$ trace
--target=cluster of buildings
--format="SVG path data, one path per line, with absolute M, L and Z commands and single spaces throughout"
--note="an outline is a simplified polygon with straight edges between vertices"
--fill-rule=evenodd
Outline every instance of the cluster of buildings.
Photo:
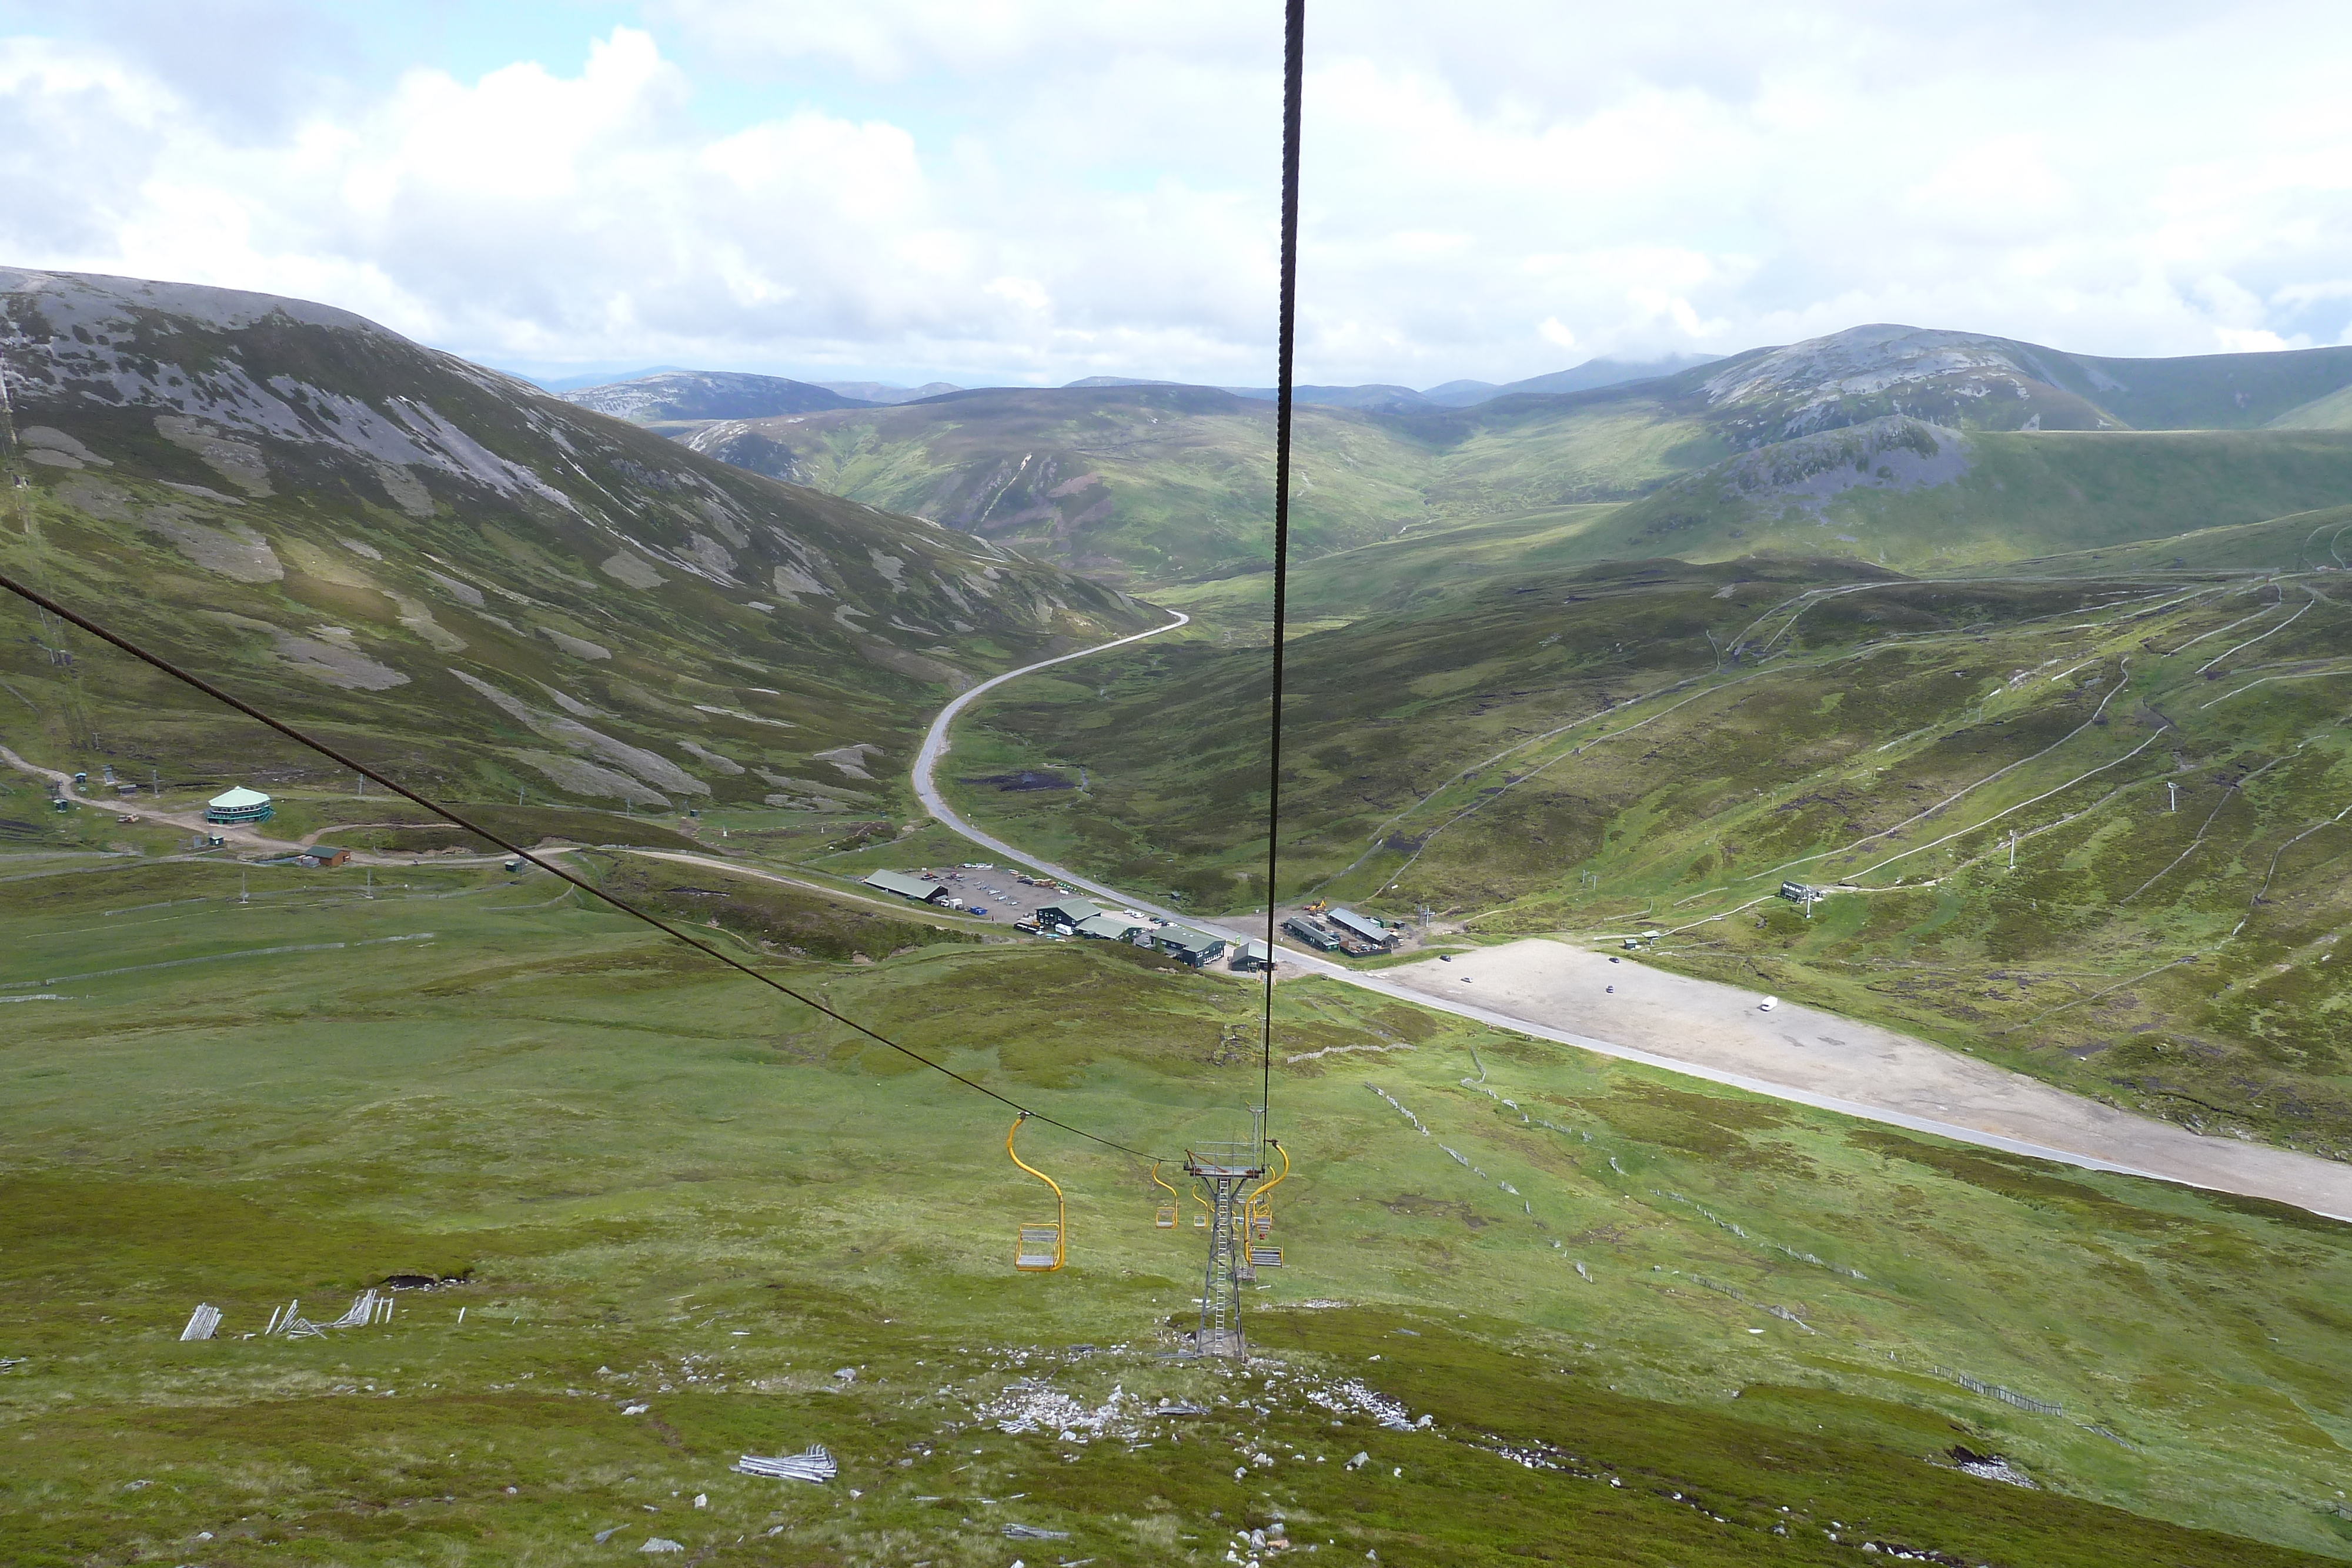
M 1236 943 L 1224 936 L 1124 909 L 1113 909 L 1055 886 L 1027 917 L 1014 922 L 1015 928 L 1047 936 L 1120 942 L 1153 950 L 1199 969 L 1221 959 L 1236 971 L 1270 967 L 1270 953 L 1265 942 Z M 880 870 L 864 878 L 866 885 L 916 901 L 945 908 L 964 908 L 965 904 L 948 883 L 914 873 Z
M 1327 910 L 1313 906 L 1284 920 L 1283 930 L 1318 951 L 1342 951 L 1354 957 L 1393 950 L 1402 930 L 1373 916 L 1362 915 L 1343 908 Z

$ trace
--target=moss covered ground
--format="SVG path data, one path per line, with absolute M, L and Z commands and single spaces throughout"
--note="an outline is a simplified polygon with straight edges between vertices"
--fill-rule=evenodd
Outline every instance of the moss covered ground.
M 552 886 L 484 867 L 352 874 L 83 857 L 58 841 L 16 847 L 0 884 L 0 1529 L 11 1563 L 565 1563 L 629 1558 L 656 1535 L 713 1563 L 1213 1563 L 1240 1530 L 1282 1521 L 1296 1547 L 1387 1562 L 1848 1563 L 1869 1542 L 1969 1563 L 2264 1563 L 2352 1553 L 2341 1500 L 2352 1232 L 2287 1211 L 1960 1149 L 1540 1045 L 1314 982 L 1279 992 L 1274 1103 L 1297 1169 L 1276 1205 L 1285 1262 L 1248 1295 L 1258 1362 L 1212 1371 L 1165 1359 L 1196 1311 L 1196 1233 L 1154 1229 L 1148 1162 L 1033 1126 L 1023 1149 L 1070 1188 L 1071 1267 L 1051 1278 L 1010 1270 L 1012 1231 L 1045 1195 L 1003 1159 L 1004 1110 Z M 1152 1154 L 1235 1133 L 1257 1071 L 1219 1041 L 1254 1014 L 1255 988 L 1096 944 L 971 946 L 936 935 L 872 964 L 776 958 L 777 975 L 1056 1117 Z M 1005 1433 L 997 1402 L 1024 1378 L 1098 1411 L 1112 1394 L 1199 1402 L 1209 1414 Z M 401 1292 L 390 1323 L 297 1341 L 255 1335 L 289 1300 L 323 1321 L 364 1287 L 404 1274 L 443 1282 Z M 730 1462 L 814 1442 L 839 1456 L 843 1479 L 823 1489 L 740 1477 Z M 2038 1490 L 1962 1474 L 1954 1450 L 2006 1456 Z M 1433 1420 L 1411 1433 L 1378 1427 L 1351 1382 Z M 176 1342 L 198 1301 L 226 1314 L 214 1342 Z M 1959 1374 L 2062 1409 L 2038 1414 L 1969 1390 Z M 1008 1542 L 1006 1522 L 1070 1531 L 1067 1542 Z

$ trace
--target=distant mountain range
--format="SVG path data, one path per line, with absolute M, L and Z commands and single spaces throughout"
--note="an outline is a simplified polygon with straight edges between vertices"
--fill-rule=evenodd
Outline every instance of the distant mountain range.
M 1487 518 L 1588 503 L 1633 503 L 1579 538 L 1577 559 L 1642 553 L 1709 560 L 1764 549 L 1853 554 L 1901 570 L 2122 544 L 2201 528 L 2235 526 L 2352 500 L 2352 348 L 2144 360 L 2092 357 L 1990 335 L 1879 324 L 1650 375 L 1651 365 L 1594 364 L 1507 387 L 1452 408 L 1406 388 L 1302 388 L 1291 539 L 1297 559 Z M 1265 562 L 1272 500 L 1272 410 L 1261 392 L 1097 376 L 1066 388 L 966 390 L 888 409 L 848 408 L 666 429 L 703 455 L 986 538 L 1107 580 L 1143 587 L 1252 570 Z M 2097 440 L 2042 441 L 2061 431 Z
M 942 381 L 910 388 L 873 382 L 814 382 L 763 375 L 657 367 L 619 377 L 584 376 L 537 382 L 568 401 L 640 423 L 656 424 L 709 420 L 751 420 L 841 408 L 894 406 L 969 390 Z M 1516 394 L 1562 393 L 1654 379 L 1717 361 L 1716 356 L 1672 355 L 1644 362 L 1597 359 L 1564 371 L 1500 385 L 1461 379 L 1423 391 L 1390 384 L 1297 386 L 1293 396 L 1301 404 L 1385 411 L 1466 407 Z M 1066 390 L 1192 385 L 1174 381 L 1101 375 L 1066 382 Z M 1274 401 L 1275 388 L 1225 387 L 1219 390 L 1253 400 Z
M 1460 379 L 1418 392 L 1400 385 L 1301 386 L 1293 389 L 1297 402 L 1324 405 L 1391 411 L 1433 407 L 1462 408 L 1512 395 L 1565 393 L 1664 377 L 1720 360 L 1721 356 L 1670 355 L 1651 361 L 1623 361 L 1607 358 L 1595 359 L 1564 371 L 1503 384 Z M 1276 388 L 1229 387 L 1223 389 L 1241 396 L 1267 400 L 1276 397 Z
M 950 383 L 935 382 L 915 389 L 872 382 L 814 382 L 751 373 L 696 371 L 661 366 L 622 377 L 578 377 L 536 383 L 569 402 L 638 423 L 654 424 L 719 419 L 753 419 L 831 409 L 888 406 L 963 390 Z

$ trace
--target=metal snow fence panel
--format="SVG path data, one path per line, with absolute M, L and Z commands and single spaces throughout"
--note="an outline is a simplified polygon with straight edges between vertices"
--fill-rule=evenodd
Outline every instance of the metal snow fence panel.
M 2063 1415 L 2063 1407 L 2060 1405 L 2034 1399 L 1996 1384 L 1986 1383 L 1964 1372 L 1938 1366 L 1932 1370 L 1938 1375 L 1948 1376 L 1970 1392 L 1996 1399 L 2018 1408 L 2037 1414 Z
M 222 1317 L 221 1311 L 208 1304 L 200 1303 L 192 1314 L 180 1337 L 183 1343 L 212 1340 Z
M 769 1457 L 742 1455 L 731 1469 L 739 1473 L 762 1478 L 823 1483 L 835 1479 L 838 1473 L 838 1464 L 822 1445 L 813 1445 L 801 1454 Z

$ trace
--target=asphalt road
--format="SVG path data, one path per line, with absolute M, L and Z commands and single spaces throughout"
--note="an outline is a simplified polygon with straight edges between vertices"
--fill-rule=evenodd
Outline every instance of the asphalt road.
M 1915 1038 L 1790 1003 L 1761 1012 L 1762 994 L 1622 963 L 1558 942 L 1537 939 L 1377 970 L 1358 970 L 1284 945 L 1282 967 L 1518 1032 L 1843 1114 L 2089 1169 L 2114 1171 L 2278 1201 L 2352 1222 L 2352 1166 L 2225 1137 L 2202 1137 L 2173 1124 L 2132 1114 Z M 914 791 L 935 818 L 975 844 L 1109 902 L 1216 932 L 1234 941 L 1265 939 L 1263 925 L 1182 915 L 1025 852 L 961 818 L 939 794 L 934 777 L 956 718 L 985 692 L 1035 671 L 1159 635 L 1190 621 L 1181 613 L 1166 626 L 1002 674 L 955 698 L 936 716 L 912 766 Z

